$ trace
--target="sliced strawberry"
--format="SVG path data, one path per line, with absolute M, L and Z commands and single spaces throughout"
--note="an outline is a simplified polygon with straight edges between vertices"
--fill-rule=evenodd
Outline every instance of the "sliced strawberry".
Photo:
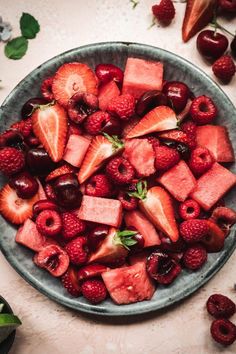
M 150 133 L 155 132 L 163 131 L 177 128 L 177 118 L 175 112 L 170 108 L 166 106 L 158 106 L 146 114 L 131 131 L 127 134 L 127 138 L 132 138 L 142 136 Z
M 37 109 L 35 111 L 32 116 L 33 130 L 36 136 L 40 141 L 54 162 L 58 162 L 62 159 L 66 142 L 67 132 L 67 116 L 65 111 L 60 105 L 56 104 L 49 104 L 47 105 L 41 106 Z
M 76 171 L 75 170 L 72 166 L 68 165 L 64 164 L 66 165 L 63 165 L 54 170 L 50 173 L 49 174 L 46 178 L 45 181 L 48 182 L 60 176 L 68 173 L 72 173 Z
M 24 223 L 27 219 L 32 217 L 33 212 L 32 208 L 34 203 L 39 199 L 38 194 L 36 194 L 33 198 L 29 199 L 22 199 L 18 197 L 14 189 L 12 189 L 7 183 L 3 188 L 0 193 L 0 213 L 9 221 L 14 224 L 20 224 Z
M 78 179 L 81 184 L 90 177 L 93 173 L 99 169 L 106 160 L 119 152 L 123 147 L 123 143 L 110 137 L 106 137 L 101 135 L 97 135 L 91 142 L 81 166 L 80 170 L 78 174 Z
M 70 98 L 77 92 L 81 91 L 89 93 L 96 95 L 98 94 L 98 81 L 95 75 L 91 69 L 85 64 L 77 62 L 73 62 L 71 63 L 66 63 L 59 68 L 56 73 L 53 80 L 52 87 L 52 91 L 55 98 L 62 106 L 66 107 Z
M 186 42 L 191 38 L 199 31 L 208 24 L 211 20 L 213 16 L 213 12 L 215 8 L 217 1 L 218 0 L 188 0 L 187 3 L 182 29 L 182 37 L 184 42 Z
M 89 278 L 91 278 L 99 276 L 103 273 L 111 269 L 104 265 L 95 263 L 97 264 L 92 264 L 86 265 L 79 269 L 78 273 L 78 277 L 79 281 Z
M 167 140 L 174 141 L 185 144 L 191 148 L 194 148 L 196 145 L 196 139 L 195 141 L 194 137 L 191 137 L 181 130 L 175 129 L 170 131 L 160 133 L 158 136 L 158 138 Z
M 147 192 L 145 197 L 139 201 L 140 208 L 141 208 L 148 218 L 159 230 L 163 232 L 174 242 L 178 241 L 179 235 L 177 224 L 175 219 L 174 210 L 172 203 L 172 200 L 170 196 L 167 191 L 165 191 L 162 187 L 157 186 L 150 188 Z
M 224 247 L 225 235 L 224 231 L 215 223 L 213 221 L 207 220 L 207 221 L 209 228 L 209 232 L 207 236 L 202 240 L 201 241 L 204 245 L 207 251 L 210 252 L 218 252 Z

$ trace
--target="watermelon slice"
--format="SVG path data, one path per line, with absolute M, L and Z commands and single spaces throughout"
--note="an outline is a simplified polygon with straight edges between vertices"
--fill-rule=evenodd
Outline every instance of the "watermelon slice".
M 131 254 L 129 257 L 129 263 L 130 265 L 134 265 L 138 263 L 141 263 L 146 265 L 147 259 L 148 255 L 149 257 L 150 251 L 145 250 L 143 251 L 135 254 Z
M 214 157 L 217 162 L 234 162 L 235 158 L 233 149 L 226 126 L 205 125 L 203 126 L 198 126 L 197 129 L 196 139 L 198 145 L 205 147 L 211 151 Z
M 120 95 L 120 91 L 116 83 L 113 80 L 105 84 L 99 88 L 98 98 L 100 111 L 101 110 L 106 111 L 108 105 L 111 100 L 116 97 Z
M 197 201 L 205 210 L 209 210 L 212 206 L 216 204 L 218 200 L 222 198 L 236 183 L 236 175 L 227 169 L 216 162 L 208 171 L 197 180 L 197 184 L 191 194 L 191 198 Z
M 151 90 L 162 90 L 163 82 L 163 65 L 161 62 L 149 61 L 142 59 L 129 57 L 127 60 L 124 75 L 123 85 L 122 90 L 122 94 L 129 94 L 133 95 L 137 99 L 144 93 Z
M 84 157 L 90 144 L 90 140 L 80 135 L 71 134 L 68 140 L 64 153 L 63 159 L 67 162 L 73 166 L 78 167 L 80 167 Z
M 154 173 L 155 173 L 155 165 L 154 167 L 155 159 L 155 154 L 151 143 L 146 139 L 130 139 L 125 142 L 125 146 L 124 157 L 129 160 L 129 161 L 141 177 L 142 176 L 149 176 Z
M 157 181 L 161 184 L 171 193 L 174 198 L 181 202 L 185 201 L 196 185 L 196 180 L 188 166 L 182 159 L 179 163 L 170 169 L 157 179 Z
M 15 239 L 16 242 L 25 246 L 34 251 L 38 252 L 45 244 L 46 240 L 45 236 L 39 233 L 36 227 L 36 225 L 31 219 L 27 219 L 24 223 L 22 227 L 19 228 L 16 234 Z
M 146 267 L 144 263 L 138 263 L 131 266 L 113 269 L 102 274 L 103 280 L 111 297 L 115 303 L 120 304 L 127 304 L 145 300 L 150 300 L 155 292 L 155 288 L 148 275 L 146 271 Z
M 102 263 L 111 263 L 118 259 L 122 258 L 127 256 L 128 252 L 126 248 L 123 245 L 115 243 L 114 238 L 115 237 L 118 230 L 114 228 L 110 228 L 109 232 L 105 239 L 103 240 L 98 249 L 93 253 L 91 255 L 88 262 L 91 263 L 91 262 Z
M 104 224 L 116 227 L 119 227 L 121 222 L 122 216 L 122 203 L 118 200 L 105 198 L 95 197 L 84 195 L 82 201 L 81 206 L 77 213 L 79 218 L 83 220 L 88 221 Z
M 143 247 L 146 247 L 160 245 L 161 243 L 159 236 L 154 226 L 153 225 L 146 217 L 143 213 L 137 210 L 127 212 L 124 217 L 125 222 L 127 226 L 127 227 L 132 226 L 136 228 L 143 237 L 145 242 Z

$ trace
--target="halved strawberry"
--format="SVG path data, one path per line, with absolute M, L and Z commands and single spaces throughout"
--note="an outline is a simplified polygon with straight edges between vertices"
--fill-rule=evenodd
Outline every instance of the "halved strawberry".
M 54 170 L 50 173 L 49 174 L 45 179 L 46 182 L 48 182 L 60 176 L 68 173 L 72 173 L 76 171 L 75 170 L 72 166 L 65 164 L 61 166 Z
M 196 147 L 196 139 L 193 137 L 180 130 L 176 129 L 169 131 L 160 133 L 158 136 L 158 138 L 168 140 L 177 142 L 182 143 L 192 148 Z
M 96 95 L 98 94 L 98 81 L 95 75 L 91 69 L 85 64 L 77 62 L 72 62 L 70 63 L 66 63 L 59 68 L 56 73 L 53 80 L 52 87 L 52 91 L 55 98 L 62 106 L 66 107 L 70 98 L 77 92 L 81 91 L 89 93 Z
M 62 159 L 66 142 L 67 132 L 67 116 L 65 111 L 60 105 L 56 103 L 57 104 L 49 104 L 41 106 L 37 109 L 35 111 L 32 116 L 33 131 L 36 136 L 40 141 L 54 162 L 58 162 Z
M 106 160 L 119 152 L 123 147 L 123 143 L 119 140 L 113 136 L 113 137 L 106 136 L 101 135 L 97 135 L 91 142 L 83 161 L 79 172 L 77 176 L 80 183 L 81 184 L 90 177 L 93 173 L 99 169 Z
M 158 106 L 146 114 L 131 131 L 127 134 L 127 138 L 132 138 L 142 136 L 150 133 L 155 132 L 163 131 L 177 128 L 177 118 L 175 112 L 170 108 L 166 106 Z
M 217 1 L 218 0 L 187 0 L 187 4 L 182 29 L 182 37 L 184 42 L 186 42 L 191 38 L 199 31 L 210 22 L 213 16 L 213 12 L 215 8 Z
M 0 213 L 9 221 L 14 224 L 19 224 L 17 225 L 24 223 L 27 219 L 32 217 L 33 212 L 32 208 L 34 203 L 39 199 L 38 194 L 36 194 L 33 198 L 29 199 L 22 199 L 18 197 L 14 189 L 12 189 L 7 183 L 2 189 L 0 192 Z

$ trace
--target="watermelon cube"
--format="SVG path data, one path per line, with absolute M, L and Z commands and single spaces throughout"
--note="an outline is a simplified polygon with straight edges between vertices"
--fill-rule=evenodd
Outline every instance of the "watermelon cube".
M 103 280 L 111 297 L 116 304 L 127 304 L 145 300 L 150 300 L 155 292 L 155 287 L 150 279 L 147 274 L 146 267 L 144 263 L 138 263 L 131 266 L 113 269 L 102 274 Z
M 203 125 L 205 126 L 197 126 L 197 132 L 196 139 L 198 145 L 205 147 L 211 151 L 217 162 L 231 162 L 235 161 L 234 151 L 229 136 L 226 126 Z
M 31 219 L 27 219 L 24 223 L 22 227 L 19 228 L 16 234 L 15 239 L 16 242 L 25 246 L 29 248 L 34 251 L 38 252 L 45 244 L 46 240 L 45 236 L 38 232 L 36 225 Z
M 106 111 L 108 105 L 111 100 L 116 97 L 120 95 L 120 91 L 116 83 L 113 80 L 105 84 L 100 88 L 99 89 L 98 97 L 99 105 L 100 110 Z
M 149 176 L 154 173 L 155 173 L 156 170 L 154 165 L 155 163 L 155 154 L 151 143 L 146 139 L 128 139 L 130 140 L 126 140 L 125 144 L 124 157 L 129 160 L 129 161 L 141 177 L 142 176 Z
M 118 200 L 105 198 L 95 197 L 84 195 L 82 199 L 82 202 L 77 214 L 80 219 L 87 221 L 104 224 L 116 227 L 119 227 L 121 222 L 122 216 L 122 203 Z
M 132 226 L 136 228 L 143 237 L 144 239 L 144 247 L 146 247 L 160 245 L 161 243 L 159 236 L 154 226 L 153 225 L 146 217 L 143 213 L 137 210 L 133 210 L 135 211 L 130 211 L 125 213 L 124 219 L 127 227 Z
M 174 198 L 181 202 L 185 201 L 196 185 L 196 180 L 188 166 L 185 162 L 186 161 L 181 160 L 180 162 L 166 172 L 160 177 L 156 180 L 161 184 L 171 193 Z
M 228 191 L 231 188 L 236 184 L 236 175 L 227 169 L 216 162 L 213 165 L 210 170 L 209 170 L 198 179 L 196 186 L 192 192 L 190 197 L 195 200 L 206 210 L 208 210 L 217 203 L 217 201 L 223 197 Z
M 141 263 L 146 265 L 147 259 L 147 258 L 149 255 L 151 253 L 146 250 L 143 251 L 138 253 L 131 254 L 129 257 L 129 263 L 130 265 L 134 265 L 138 263 Z
M 65 148 L 63 159 L 67 162 L 73 166 L 78 167 L 80 167 L 84 158 L 85 155 L 90 144 L 90 140 L 80 135 L 71 134 L 68 140 L 67 144 Z
M 137 99 L 144 93 L 151 90 L 162 90 L 163 82 L 163 63 L 159 62 L 152 61 L 148 61 L 143 59 L 129 57 L 127 60 L 124 75 L 123 85 L 122 90 L 122 94 L 129 94 L 133 95 Z

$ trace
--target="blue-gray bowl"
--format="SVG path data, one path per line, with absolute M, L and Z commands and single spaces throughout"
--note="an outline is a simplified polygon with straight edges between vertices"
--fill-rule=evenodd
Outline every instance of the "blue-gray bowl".
M 25 79 L 21 81 L 5 100 L 0 110 L 1 120 L 1 131 L 5 130 L 11 123 L 19 117 L 22 104 L 31 97 L 38 96 L 40 84 L 44 78 L 53 74 L 59 66 L 66 62 L 75 61 L 85 62 L 93 68 L 99 63 L 112 63 L 124 68 L 127 57 L 131 56 L 163 61 L 165 65 L 165 79 L 170 80 L 177 80 L 185 82 L 196 95 L 205 94 L 211 96 L 218 105 L 219 111 L 218 123 L 227 126 L 235 148 L 236 150 L 236 112 L 232 103 L 220 88 L 202 71 L 186 60 L 167 51 L 154 47 L 135 43 L 112 42 L 93 44 L 74 49 L 54 57 L 31 72 Z M 64 290 L 59 281 L 34 265 L 32 258 L 33 253 L 29 250 L 16 244 L 14 238 L 16 229 L 1 217 L 0 232 L 0 247 L 6 258 L 15 269 L 24 279 L 41 292 L 50 298 L 68 307 L 85 312 L 110 316 L 116 316 L 138 314 L 149 312 L 166 307 L 190 295 L 209 280 L 224 264 L 235 249 L 235 231 L 227 238 L 223 251 L 209 255 L 208 261 L 203 268 L 196 272 L 183 271 L 181 276 L 171 285 L 167 287 L 159 287 L 155 293 L 151 301 L 119 306 L 108 300 L 98 305 L 91 305 L 83 298 L 73 298 Z M 226 199 L 227 206 L 236 207 L 236 202 L 233 198 L 232 190 Z M 231 170 L 236 172 L 235 164 L 231 166 Z M 4 182 L 3 177 L 0 181 L 2 186 Z

